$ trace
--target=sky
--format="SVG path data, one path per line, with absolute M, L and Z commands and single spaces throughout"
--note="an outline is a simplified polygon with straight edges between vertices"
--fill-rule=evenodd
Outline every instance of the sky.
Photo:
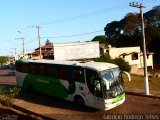
M 133 12 L 139 12 L 138 8 L 129 7 L 129 3 L 134 1 L 132 0 L 73 0 L 1 0 L 0 3 L 1 7 L 0 8 L 0 16 L 1 20 L 0 25 L 0 56 L 13 56 L 16 54 L 22 54 L 23 48 L 23 42 L 24 40 L 24 47 L 25 53 L 30 53 L 34 51 L 38 46 L 39 42 L 38 41 L 38 31 L 37 26 L 39 26 L 40 40 L 42 47 L 44 44 L 48 38 L 52 43 L 58 43 L 75 42 L 79 41 L 82 42 L 86 41 L 90 41 L 96 36 L 100 35 L 104 35 L 104 27 L 109 23 L 116 20 L 120 20 L 124 18 L 127 13 Z M 138 0 L 133 2 L 141 3 L 147 8 L 144 8 L 144 12 L 151 10 L 154 6 L 160 5 L 160 0 Z M 24 38 L 23 41 L 21 38 Z

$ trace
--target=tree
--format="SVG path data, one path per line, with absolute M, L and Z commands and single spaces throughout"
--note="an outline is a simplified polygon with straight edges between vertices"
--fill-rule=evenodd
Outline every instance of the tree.
M 146 27 L 151 27 L 155 26 L 156 27 L 160 27 L 160 6 L 157 6 L 155 7 L 151 10 L 145 13 L 145 16 L 144 14 L 146 21 Z
M 7 62 L 8 58 L 9 57 L 1 56 L 0 57 L 0 66 L 5 64 Z
M 108 44 L 108 43 L 105 36 L 103 35 L 104 36 L 101 35 L 99 36 L 94 37 L 91 41 L 99 41 L 101 43 Z
M 139 18 L 139 14 L 135 13 L 129 13 L 124 17 L 125 18 L 121 20 L 120 23 L 123 27 L 123 35 L 126 35 L 131 36 L 135 34 L 135 31 L 139 29 L 140 28 L 141 28 L 139 25 L 139 21 L 140 23 Z
M 119 66 L 120 70 L 130 72 L 131 71 L 131 67 L 128 62 L 127 62 L 122 58 L 115 58 L 114 61 L 115 64 Z
M 111 55 L 107 54 L 105 55 L 99 57 L 101 58 L 93 58 L 93 61 L 98 62 L 108 62 L 113 63 L 113 61 L 110 56 Z
M 121 26 L 119 22 L 120 21 L 114 21 L 106 25 L 105 29 L 104 27 L 105 34 L 110 45 L 111 44 L 113 46 L 117 46 L 117 42 L 119 38 L 121 35 Z
M 142 33 L 141 24 L 140 15 L 136 13 L 128 13 L 124 18 L 119 21 L 114 21 L 110 23 L 108 23 L 104 29 L 107 39 L 106 37 L 107 42 L 113 46 L 118 47 L 126 47 L 137 46 L 141 46 L 141 50 L 142 48 Z M 156 7 L 145 13 L 144 12 L 145 28 L 146 42 L 147 50 L 153 52 L 154 52 L 154 62 L 158 62 L 158 60 L 160 64 L 160 61 L 160 21 L 160 6 L 156 6 Z
M 47 45 L 48 44 L 52 44 L 48 38 L 45 43 Z

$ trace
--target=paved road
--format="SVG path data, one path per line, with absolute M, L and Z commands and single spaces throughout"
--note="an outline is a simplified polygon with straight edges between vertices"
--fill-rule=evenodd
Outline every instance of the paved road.
M 152 98 L 137 96 L 130 95 L 126 95 L 126 99 L 124 103 L 121 105 L 111 110 L 107 111 L 97 110 L 91 108 L 85 107 L 87 108 L 80 108 L 73 104 L 73 103 L 61 100 L 51 97 L 40 94 L 28 94 L 30 93 L 24 91 L 23 94 L 21 94 L 16 102 L 16 104 L 27 109 L 46 116 L 56 119 L 65 119 L 72 120 L 70 119 L 79 120 L 84 119 L 86 120 L 95 119 L 93 120 L 110 119 L 111 117 L 116 120 L 119 119 L 123 118 L 127 120 L 131 119 L 132 116 L 133 120 L 139 119 L 143 118 L 144 120 L 145 118 L 149 120 L 152 118 L 159 120 L 160 118 L 160 99 Z
M 30 94 L 30 93 L 26 91 L 22 91 L 19 96 L 18 96 L 16 101 L 15 104 L 30 111 L 36 112 L 36 113 L 47 116 L 54 119 L 61 120 L 79 120 L 83 119 L 88 120 L 119 120 L 117 119 L 123 120 L 121 119 L 128 120 L 138 120 L 145 119 L 150 120 L 154 119 L 155 120 L 159 120 L 160 118 L 160 99 L 147 97 L 138 96 L 130 95 L 126 95 L 126 99 L 124 103 L 121 105 L 115 108 L 108 111 L 106 111 L 98 110 L 86 107 L 87 108 L 80 108 L 70 102 L 61 100 L 41 94 L 36 93 L 34 94 Z M 0 84 L 4 86 L 8 86 L 10 87 L 15 85 L 15 77 L 13 76 L 8 77 L 4 76 L 0 76 Z

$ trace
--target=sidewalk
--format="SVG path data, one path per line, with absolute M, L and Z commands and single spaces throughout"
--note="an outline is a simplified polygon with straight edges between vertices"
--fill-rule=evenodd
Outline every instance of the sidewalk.
M 125 93 L 131 95 L 141 96 L 146 97 L 150 97 L 160 99 L 160 92 L 158 91 L 151 91 L 153 90 L 148 91 L 151 93 L 148 95 L 146 95 L 144 90 L 143 89 L 133 88 L 125 87 Z

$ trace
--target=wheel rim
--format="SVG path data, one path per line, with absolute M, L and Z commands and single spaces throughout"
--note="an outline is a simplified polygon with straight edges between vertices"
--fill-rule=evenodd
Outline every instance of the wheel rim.
M 84 104 L 84 100 L 82 98 L 78 98 L 77 101 L 77 105 L 82 106 L 86 105 Z
M 36 92 L 35 91 L 33 86 L 29 86 L 29 91 L 32 93 Z

